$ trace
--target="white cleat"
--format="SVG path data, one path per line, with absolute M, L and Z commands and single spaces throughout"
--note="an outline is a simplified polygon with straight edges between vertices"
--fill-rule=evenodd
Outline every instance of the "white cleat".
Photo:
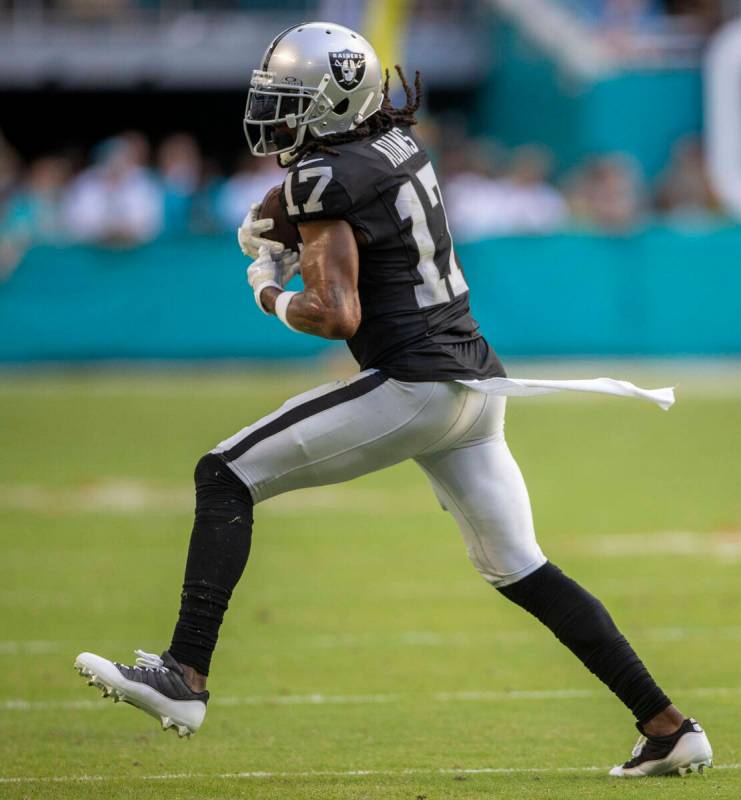
M 711 768 L 713 753 L 707 736 L 696 720 L 690 718 L 685 720 L 677 731 L 669 736 L 651 737 L 642 734 L 632 752 L 632 759 L 622 765 L 613 767 L 608 774 L 615 777 L 630 778 L 677 774 L 683 777 L 695 773 L 702 773 L 705 768 Z
M 74 666 L 82 676 L 88 678 L 88 684 L 101 690 L 103 697 L 112 697 L 114 702 L 123 701 L 140 709 L 161 721 L 163 730 L 174 728 L 180 737 L 188 737 L 199 729 L 204 719 L 209 695 L 207 691 L 196 693 L 185 682 L 181 666 L 166 651 L 161 657 L 136 650 L 137 658 L 134 667 L 120 664 L 91 653 L 82 653 L 76 658 Z

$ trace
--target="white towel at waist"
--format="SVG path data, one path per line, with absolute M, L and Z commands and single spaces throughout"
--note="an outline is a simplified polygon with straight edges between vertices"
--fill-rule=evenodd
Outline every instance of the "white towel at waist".
M 475 390 L 495 395 L 522 396 L 531 396 L 566 391 L 592 392 L 618 396 L 645 399 L 654 403 L 664 410 L 668 410 L 675 401 L 673 386 L 649 390 L 638 387 L 629 382 L 605 377 L 591 379 L 557 380 L 495 377 L 483 380 L 462 380 L 456 381 Z

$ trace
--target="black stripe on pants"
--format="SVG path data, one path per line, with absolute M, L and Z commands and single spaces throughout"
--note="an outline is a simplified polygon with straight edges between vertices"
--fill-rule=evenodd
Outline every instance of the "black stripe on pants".
M 289 427 L 321 412 L 341 404 L 360 397 L 380 386 L 387 380 L 386 376 L 379 372 L 375 372 L 358 380 L 287 410 L 287 411 L 258 429 L 251 432 L 229 449 L 219 454 L 224 461 L 229 462 L 236 460 L 257 444 Z

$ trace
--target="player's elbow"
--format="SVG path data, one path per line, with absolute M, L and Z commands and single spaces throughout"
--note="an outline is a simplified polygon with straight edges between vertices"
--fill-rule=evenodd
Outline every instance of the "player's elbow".
M 340 284 L 330 284 L 317 289 L 307 288 L 304 292 L 301 308 L 308 326 L 302 329 L 324 338 L 346 340 L 354 336 L 361 322 L 361 310 L 359 298 L 356 292 Z
M 347 340 L 353 337 L 356 333 L 361 321 L 360 309 L 339 309 L 327 317 L 325 331 L 326 338 Z

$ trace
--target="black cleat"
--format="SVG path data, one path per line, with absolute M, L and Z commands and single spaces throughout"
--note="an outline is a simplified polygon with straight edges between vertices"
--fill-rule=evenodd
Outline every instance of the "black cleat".
M 696 720 L 690 718 L 685 720 L 675 733 L 662 737 L 646 736 L 640 725 L 636 725 L 642 734 L 632 752 L 632 758 L 621 766 L 616 766 L 611 769 L 609 775 L 617 777 L 642 777 L 675 774 L 682 776 L 695 772 L 702 772 L 705 767 L 712 767 L 712 749 L 705 733 Z

